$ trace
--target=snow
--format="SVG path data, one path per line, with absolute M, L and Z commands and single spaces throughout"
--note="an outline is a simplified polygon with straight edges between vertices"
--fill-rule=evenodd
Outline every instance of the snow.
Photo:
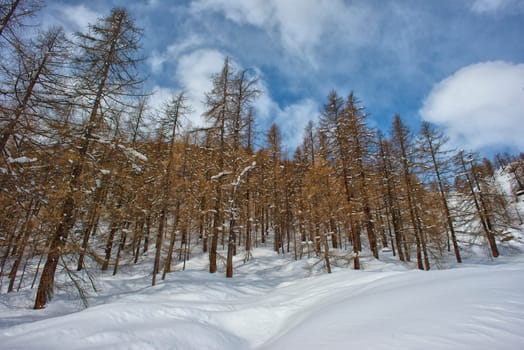
M 35 158 L 30 158 L 23 156 L 22 157 L 14 158 L 10 157 L 6 160 L 10 163 L 17 163 L 21 164 L 35 162 L 39 159 Z
M 316 257 L 294 261 L 291 256 L 278 255 L 269 248 L 257 248 L 252 253 L 252 258 L 245 263 L 243 253 L 235 257 L 234 279 L 226 279 L 222 265 L 217 274 L 208 274 L 208 256 L 195 254 L 187 263 L 185 272 L 178 264 L 165 280 L 152 287 L 150 274 L 152 254 L 144 256 L 139 264 L 124 263 L 116 276 L 106 273 L 97 272 L 96 291 L 88 291 L 89 308 L 85 309 L 63 273 L 59 275 L 55 297 L 45 310 L 31 310 L 36 291 L 24 285 L 19 293 L 0 294 L 0 350 L 67 349 L 177 349 L 186 350 L 209 349 L 256 349 L 261 350 L 290 349 L 378 349 L 502 349 L 524 349 L 524 225 L 507 229 L 507 235 L 514 236 L 511 241 L 500 242 L 501 257 L 490 259 L 485 247 L 462 245 L 463 264 L 455 264 L 451 255 L 433 266 L 449 267 L 443 270 L 420 271 L 392 256 L 391 250 L 382 249 L 380 261 L 366 255 L 360 255 L 362 271 L 333 266 L 333 274 L 325 274 L 322 259 Z M 498 186 L 510 196 L 511 176 L 500 172 L 497 176 Z M 524 212 L 524 202 L 512 203 L 511 210 Z M 341 251 L 340 259 L 349 252 Z
M 259 248 L 253 251 L 253 258 L 244 264 L 242 255 L 237 257 L 234 279 L 226 279 L 223 272 L 212 274 L 206 272 L 207 256 L 199 256 L 188 261 L 186 271 L 178 271 L 168 274 L 167 279 L 152 288 L 145 264 L 124 266 L 116 277 L 109 274 L 98 277 L 98 292 L 91 295 L 89 301 L 92 306 L 83 310 L 71 306 L 72 295 L 60 292 L 46 310 L 30 310 L 33 292 L 0 295 L 0 345 L 3 349 L 294 349 L 368 349 L 522 349 L 524 342 L 524 256 L 516 255 L 476 264 L 466 264 L 446 270 L 419 271 L 410 269 L 383 253 L 382 261 L 362 259 L 364 270 L 358 271 L 336 267 L 333 274 L 326 274 L 315 258 L 296 261 L 276 254 L 269 249 Z
M 121 150 L 122 150 L 128 155 L 136 159 L 138 159 L 144 162 L 147 162 L 148 160 L 147 156 L 143 154 L 132 148 L 124 146 L 125 145 L 118 145 Z
M 232 173 L 229 171 L 223 171 L 216 175 L 211 176 L 211 180 L 217 180 L 223 177 L 224 176 L 229 175 Z

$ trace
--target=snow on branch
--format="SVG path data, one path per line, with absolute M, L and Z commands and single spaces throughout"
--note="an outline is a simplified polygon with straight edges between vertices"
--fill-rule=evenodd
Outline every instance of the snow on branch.
M 256 162 L 254 161 L 252 164 L 244 168 L 237 178 L 235 182 L 231 184 L 235 187 L 239 186 L 241 181 L 241 179 L 246 173 L 250 171 L 256 166 Z
M 119 148 L 127 155 L 132 157 L 136 159 L 143 160 L 141 161 L 147 162 L 148 160 L 148 158 L 143 154 L 132 148 L 129 148 L 123 145 L 118 145 Z
M 10 163 L 19 163 L 19 164 L 35 162 L 39 159 L 35 158 L 29 158 L 24 156 L 22 157 L 14 158 L 10 157 L 6 160 Z
M 211 175 L 211 180 L 217 180 L 223 177 L 224 176 L 229 175 L 233 172 L 227 171 L 223 171 L 216 175 L 212 176 Z

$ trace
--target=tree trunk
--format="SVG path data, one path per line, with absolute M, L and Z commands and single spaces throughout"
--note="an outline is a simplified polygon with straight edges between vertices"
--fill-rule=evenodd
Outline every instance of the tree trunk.
M 329 248 L 327 240 L 327 235 L 328 234 L 324 235 L 324 257 L 325 261 L 326 269 L 329 274 L 331 274 L 331 266 L 329 258 Z
M 162 243 L 166 218 L 166 208 L 162 208 L 159 217 L 159 226 L 158 230 L 155 244 L 156 250 L 155 255 L 153 272 L 152 281 L 152 286 L 156 285 L 156 277 L 160 270 L 160 259 L 162 247 Z
M 127 237 L 126 230 L 121 230 L 120 241 L 118 247 L 116 256 L 115 261 L 114 269 L 113 270 L 113 275 L 116 275 L 118 271 L 120 261 L 121 253 L 125 246 L 126 240 Z
M 111 257 L 114 240 L 115 235 L 119 228 L 119 222 L 115 221 L 113 221 L 110 228 L 110 232 L 106 243 L 105 252 L 105 256 L 103 264 L 101 269 L 102 271 L 106 271 L 108 269 Z
M 34 305 L 34 309 L 42 309 L 51 299 L 53 295 L 54 283 L 54 277 L 62 249 L 65 245 L 69 232 L 74 225 L 74 213 L 75 203 L 71 192 L 70 195 L 65 199 L 62 210 L 61 221 L 57 227 L 51 242 L 46 262 L 43 269 Z
M 176 232 L 178 228 L 178 225 L 180 213 L 180 201 L 177 201 L 175 209 L 174 220 L 175 220 L 171 233 L 170 243 L 167 256 L 166 258 L 166 262 L 164 266 L 164 272 L 163 270 L 162 280 L 165 280 L 166 274 L 170 272 L 171 272 L 171 266 L 173 255 L 176 238 Z
M 31 220 L 33 215 L 35 215 L 38 210 L 38 205 L 33 205 L 34 200 L 31 200 L 26 215 L 22 228 L 21 236 L 17 243 L 18 247 L 16 257 L 10 272 L 9 275 L 10 282 L 8 288 L 8 293 L 14 290 L 14 283 L 17 275 L 19 266 L 23 258 L 28 239 L 30 234 L 32 230 L 32 225 Z

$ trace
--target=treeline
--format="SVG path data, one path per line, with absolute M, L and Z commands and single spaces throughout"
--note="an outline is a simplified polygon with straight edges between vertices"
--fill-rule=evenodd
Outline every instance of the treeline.
M 186 261 L 192 252 L 209 253 L 209 272 L 215 273 L 223 261 L 227 277 L 233 277 L 233 258 L 239 250 L 248 261 L 252 247 L 271 244 L 275 251 L 299 259 L 305 254 L 322 258 L 329 273 L 335 252 L 359 269 L 361 252 L 370 252 L 377 260 L 385 247 L 402 261 L 415 261 L 419 269 L 429 270 L 432 262 L 452 251 L 457 262 L 461 262 L 461 245 L 474 243 L 471 237 L 483 237 L 493 257 L 500 255 L 497 245 L 508 226 L 517 221 L 518 213 L 509 212 L 506 198 L 494 183 L 494 166 L 489 160 L 447 149 L 444 134 L 426 122 L 415 136 L 397 114 L 387 136 L 368 126 L 365 110 L 351 92 L 346 99 L 330 91 L 317 125 L 310 123 L 304 132 L 303 142 L 291 159 L 282 151 L 282 137 L 276 124 L 263 135 L 266 147 L 254 147 L 256 116 L 252 105 L 260 93 L 257 77 L 249 70 L 238 69 L 226 58 L 222 70 L 211 77 L 213 87 L 205 96 L 208 127 L 187 129 L 180 126 L 192 110 L 182 92 L 171 97 L 158 112 L 148 106 L 147 94 L 140 93 L 143 81 L 139 74 L 141 33 L 125 9 L 117 8 L 70 41 L 60 28 L 52 28 L 28 38 L 26 26 L 39 2 L 11 0 L 2 2 L 0 33 L 1 64 L 0 137 L 0 254 L 2 291 L 12 292 L 23 287 L 37 287 L 34 309 L 44 308 L 52 297 L 57 273 L 66 273 L 75 281 L 75 274 L 93 266 L 116 273 L 122 263 L 138 263 L 149 250 L 153 253 L 152 284 L 170 272 L 174 261 Z M 495 166 L 504 166 L 512 177 L 516 193 L 522 190 L 523 156 L 499 155 Z

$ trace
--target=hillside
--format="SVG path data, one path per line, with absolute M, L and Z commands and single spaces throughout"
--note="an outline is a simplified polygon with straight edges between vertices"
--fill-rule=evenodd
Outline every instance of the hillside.
M 496 237 L 501 256 L 494 259 L 484 238 L 478 234 L 479 221 L 469 219 L 456 223 L 463 263 L 456 263 L 452 250 L 431 258 L 433 270 L 420 272 L 415 261 L 407 262 L 399 261 L 390 248 L 382 248 L 379 260 L 374 258 L 369 250 L 364 250 L 360 258 L 360 271 L 352 269 L 352 254 L 343 249 L 329 249 L 332 273 L 328 275 L 324 255 L 311 252 L 295 260 L 292 253 L 279 254 L 274 251 L 272 241 L 258 244 L 247 260 L 245 250 L 239 249 L 234 260 L 235 278 L 224 279 L 226 248 L 219 249 L 218 273 L 208 273 L 209 257 L 197 248 L 193 249 L 185 262 L 178 258 L 166 278 L 151 287 L 151 267 L 155 258 L 154 249 L 142 254 L 136 263 L 132 257 L 123 257 L 117 274 L 100 270 L 97 262 L 89 259 L 87 268 L 80 272 L 64 269 L 76 261 L 61 260 L 53 301 L 43 310 L 30 310 L 36 291 L 25 282 L 17 293 L 0 294 L 0 343 L 3 349 L 315 349 L 322 345 L 333 349 L 345 349 L 349 346 L 378 349 L 520 349 L 524 339 L 521 331 L 524 325 L 524 237 L 522 224 L 505 227 Z M 522 215 L 524 203 L 510 200 L 515 192 L 514 176 L 506 170 L 498 170 L 493 184 L 508 197 L 507 211 Z M 36 266 L 38 261 L 30 261 L 29 266 Z M 28 275 L 34 275 L 32 268 L 28 268 Z
M 335 268 L 332 274 L 323 274 L 318 266 L 307 268 L 315 259 L 296 261 L 280 256 L 267 249 L 256 249 L 252 260 L 246 263 L 236 261 L 236 278 L 228 279 L 206 272 L 206 259 L 202 257 L 190 260 L 186 271 L 173 273 L 157 286 L 149 287 L 149 276 L 145 277 L 139 266 L 126 269 L 116 276 L 101 275 L 98 282 L 99 292 L 89 300 L 93 307 L 77 312 L 71 310 L 71 295 L 63 291 L 46 310 L 37 311 L 28 309 L 32 299 L 19 295 L 1 296 L 0 341 L 4 349 L 317 349 L 321 346 L 327 349 L 367 348 L 380 349 L 521 349 L 524 339 L 522 332 L 524 325 L 524 256 L 502 257 L 494 261 L 485 260 L 482 264 L 466 264 L 452 269 L 428 272 L 413 270 L 394 262 L 365 261 L 363 271 Z

